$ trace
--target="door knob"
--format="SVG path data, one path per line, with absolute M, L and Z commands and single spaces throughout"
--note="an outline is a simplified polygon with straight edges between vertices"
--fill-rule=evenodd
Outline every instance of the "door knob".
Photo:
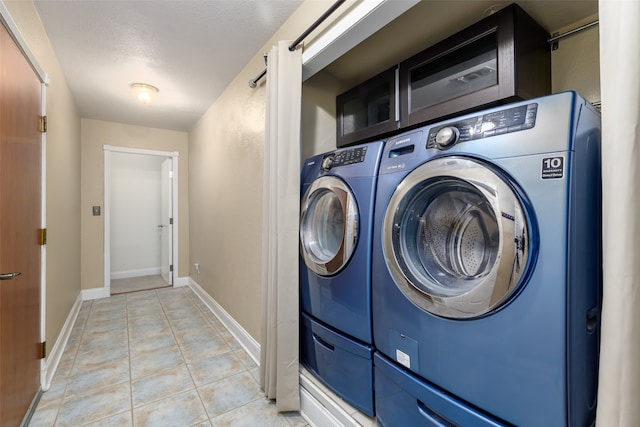
M 0 274 L 0 280 L 9 280 L 13 279 L 18 276 L 21 275 L 21 272 L 14 272 L 12 273 L 6 273 Z

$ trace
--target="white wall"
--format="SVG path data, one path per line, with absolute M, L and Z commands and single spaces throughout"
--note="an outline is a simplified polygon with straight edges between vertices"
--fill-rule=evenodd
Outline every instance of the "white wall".
M 161 262 L 161 253 L 160 246 L 161 230 L 157 226 L 162 223 L 161 212 L 161 164 L 167 157 L 137 154 L 112 152 L 111 157 L 111 202 L 110 206 L 111 222 L 111 278 L 115 279 L 155 274 L 160 274 Z

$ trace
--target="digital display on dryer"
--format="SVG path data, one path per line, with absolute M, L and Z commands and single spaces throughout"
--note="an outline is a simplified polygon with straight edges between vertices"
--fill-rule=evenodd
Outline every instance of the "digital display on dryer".
M 535 126 L 538 104 L 534 103 L 523 105 L 489 113 L 456 122 L 446 124 L 430 129 L 427 141 L 427 148 L 437 148 L 436 137 L 439 130 L 445 127 L 453 127 L 457 128 L 459 132 L 458 143 L 473 140 L 529 129 Z
M 365 159 L 367 148 L 366 146 L 348 149 L 336 152 L 333 156 L 331 166 L 334 167 L 352 164 L 363 162 Z
M 526 119 L 527 106 L 520 106 L 512 109 L 490 113 L 482 116 L 482 123 L 492 123 L 496 129 L 507 128 L 518 125 L 522 125 Z

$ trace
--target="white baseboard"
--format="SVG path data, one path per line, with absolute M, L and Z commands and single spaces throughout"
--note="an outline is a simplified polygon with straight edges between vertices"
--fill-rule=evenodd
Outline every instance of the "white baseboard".
M 309 423 L 320 427 L 329 426 L 352 427 L 372 427 L 376 425 L 375 419 L 369 417 L 359 411 L 334 393 L 325 386 L 306 369 L 303 366 L 300 371 L 301 409 L 301 413 Z
M 358 427 L 367 426 L 370 419 L 363 414 L 364 423 L 357 422 L 354 415 L 357 411 L 329 390 L 309 379 L 313 375 L 303 368 L 300 374 L 300 400 L 301 406 L 300 413 L 310 425 L 318 427 Z M 260 346 L 232 316 L 228 313 L 196 282 L 192 278 L 188 278 L 190 287 L 193 291 L 223 324 L 237 340 L 259 367 L 260 361 Z
M 87 300 L 91 300 L 103 298 L 110 297 L 110 289 L 106 287 L 100 287 L 102 288 L 85 289 L 81 291 L 81 296 L 83 301 Z
M 190 277 L 180 277 L 176 279 L 174 284 L 173 285 L 174 287 L 178 287 L 189 286 L 190 282 Z
M 59 335 L 45 360 L 41 377 L 41 386 L 43 391 L 47 391 L 50 386 L 67 344 L 74 325 L 81 308 L 82 302 L 81 294 L 79 294 L 70 311 Z
M 190 277 L 189 285 L 194 292 L 212 312 L 238 341 L 239 343 L 258 366 L 260 362 L 260 346 L 259 344 L 240 324 L 199 285 Z
M 340 426 L 342 425 L 320 402 L 303 387 L 300 387 L 300 414 L 311 426 L 315 427 Z
M 91 300 L 103 298 L 110 297 L 110 286 L 109 288 L 105 286 L 100 288 L 85 289 L 81 291 L 81 296 L 83 301 L 87 300 Z M 176 287 L 189 286 L 190 277 L 179 277 L 176 281 L 173 286 Z
M 159 275 L 163 272 L 161 267 L 157 267 L 153 268 L 142 269 L 123 271 L 115 272 L 111 272 L 110 276 L 111 280 L 123 279 L 128 278 L 146 276 L 155 275 Z

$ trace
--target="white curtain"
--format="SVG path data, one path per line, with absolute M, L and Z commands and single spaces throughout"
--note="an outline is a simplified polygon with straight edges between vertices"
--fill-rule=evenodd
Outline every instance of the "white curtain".
M 298 411 L 300 406 L 299 391 L 299 324 L 298 275 L 300 163 L 301 79 L 302 62 L 300 50 L 289 52 L 289 42 L 280 41 L 278 45 L 273 47 L 268 55 L 263 206 L 262 324 L 260 378 L 261 386 L 269 399 L 275 399 L 278 411 Z
M 603 227 L 604 279 L 601 348 L 597 419 L 597 427 L 627 427 L 640 426 L 640 1 L 634 0 L 617 1 L 599 0 L 600 54 L 603 145 Z

